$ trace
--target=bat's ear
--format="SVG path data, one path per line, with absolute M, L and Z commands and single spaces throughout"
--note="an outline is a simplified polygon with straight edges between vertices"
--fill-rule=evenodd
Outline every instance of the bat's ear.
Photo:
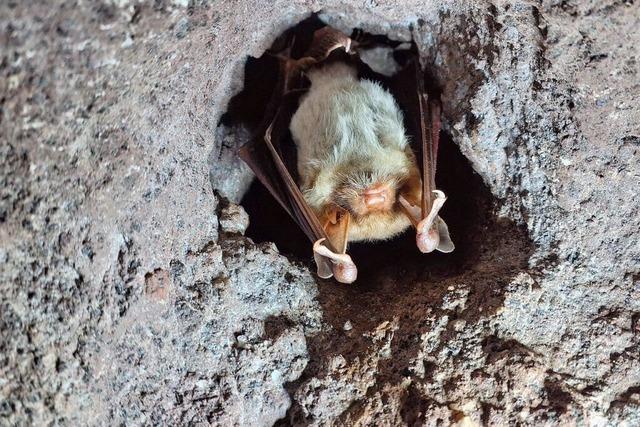
M 420 207 L 421 203 L 422 193 L 422 182 L 420 172 L 417 168 L 413 168 L 411 172 L 407 181 L 400 187 L 399 191 L 399 195 L 403 197 L 412 205 L 415 206 Z
M 323 212 L 320 219 L 321 225 L 326 228 L 327 227 L 335 226 L 346 212 L 343 208 L 335 204 L 330 204 L 324 208 Z
M 437 216 L 437 225 L 439 237 L 439 243 L 436 249 L 441 252 L 445 253 L 449 253 L 453 251 L 455 247 L 450 237 L 448 226 L 443 219 Z
M 348 211 L 335 204 L 333 204 L 326 207 L 320 218 L 321 224 L 334 251 L 338 254 L 346 254 L 346 250 L 348 242 L 349 229 L 351 216 Z

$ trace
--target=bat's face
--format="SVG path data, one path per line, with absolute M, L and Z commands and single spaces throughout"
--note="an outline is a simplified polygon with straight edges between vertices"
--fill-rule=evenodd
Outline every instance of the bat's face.
M 322 212 L 331 212 L 332 207 L 337 207 L 349 212 L 352 218 L 352 223 L 349 234 L 351 240 L 376 240 L 389 238 L 401 232 L 410 226 L 410 222 L 403 213 L 398 202 L 398 198 L 400 194 L 407 198 L 411 190 L 418 192 L 413 197 L 419 201 L 419 170 L 413 162 L 413 158 L 408 156 L 407 161 L 411 167 L 395 172 L 385 171 L 383 167 L 374 164 L 369 167 L 351 169 L 347 172 L 337 175 L 334 189 Z M 412 177 L 418 181 L 412 186 Z
M 373 171 L 357 171 L 344 179 L 338 184 L 333 198 L 335 203 L 352 214 L 356 219 L 370 214 L 389 212 L 393 210 L 397 199 L 398 186 L 402 178 L 401 176 L 379 176 Z

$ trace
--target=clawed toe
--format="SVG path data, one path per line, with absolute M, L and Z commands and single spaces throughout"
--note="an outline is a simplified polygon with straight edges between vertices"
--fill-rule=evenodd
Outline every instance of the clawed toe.
M 355 281 L 357 277 L 357 267 L 349 255 L 345 253 L 339 254 L 332 251 L 322 243 L 327 239 L 322 238 L 316 241 L 313 246 L 314 258 L 316 262 L 318 276 L 325 279 L 333 276 L 339 283 L 351 283 Z
M 436 197 L 432 204 L 431 209 L 426 217 L 421 218 L 421 212 L 420 208 L 411 205 L 407 200 L 402 197 L 399 199 L 406 215 L 410 218 L 416 229 L 416 244 L 419 250 L 424 253 L 429 253 L 438 250 L 442 252 L 453 252 L 454 246 L 449 236 L 447 225 L 438 215 L 447 198 L 443 192 L 439 190 L 433 190 Z

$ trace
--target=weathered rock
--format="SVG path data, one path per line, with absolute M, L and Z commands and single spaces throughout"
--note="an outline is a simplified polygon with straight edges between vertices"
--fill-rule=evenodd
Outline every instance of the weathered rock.
M 156 2 L 149 4 L 123 0 L 105 2 L 1 3 L 0 8 L 0 417 L 2 424 L 252 424 L 292 423 L 365 424 L 369 423 L 598 424 L 640 424 L 640 262 L 638 186 L 640 175 L 640 83 L 638 57 L 640 10 L 630 2 L 522 2 L 480 1 L 343 4 L 334 1 L 261 3 Z M 355 27 L 400 40 L 417 40 L 426 66 L 442 88 L 445 129 L 486 185 L 443 177 L 442 184 L 460 188 L 449 199 L 457 255 L 425 258 L 401 251 L 393 263 L 369 251 L 371 269 L 356 286 L 345 287 L 316 281 L 306 265 L 286 259 L 271 245 L 240 236 L 247 224 L 240 210 L 222 204 L 212 189 L 237 204 L 252 179 L 234 151 L 251 133 L 247 127 L 220 124 L 231 97 L 242 89 L 245 59 L 262 54 L 280 33 L 314 12 L 331 24 L 349 31 Z
M 249 224 L 249 218 L 245 210 L 240 205 L 230 204 L 223 208 L 221 212 L 220 224 L 224 232 L 244 234 Z

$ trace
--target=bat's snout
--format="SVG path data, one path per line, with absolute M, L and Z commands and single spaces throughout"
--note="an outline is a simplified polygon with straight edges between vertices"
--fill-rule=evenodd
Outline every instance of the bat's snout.
M 377 184 L 366 189 L 361 195 L 363 203 L 367 211 L 379 211 L 390 210 L 395 202 L 395 190 L 388 185 L 381 184 Z

